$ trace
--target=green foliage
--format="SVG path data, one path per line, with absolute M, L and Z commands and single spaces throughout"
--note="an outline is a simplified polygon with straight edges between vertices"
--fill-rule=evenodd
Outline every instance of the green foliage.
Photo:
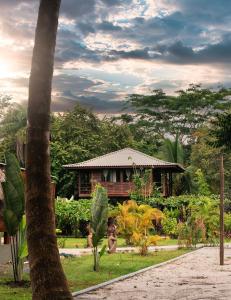
M 165 209 L 164 212 L 165 217 L 161 220 L 162 230 L 164 234 L 169 236 L 172 238 L 176 238 L 178 234 L 177 226 L 178 224 L 177 219 L 178 213 L 176 209 L 177 214 L 172 211 L 167 211 L 169 210 Z
M 58 247 L 61 248 L 65 248 L 66 244 L 66 242 L 67 238 L 59 238 L 57 241 Z
M 16 153 L 16 149 L 17 139 L 22 137 L 22 133 L 24 129 L 25 131 L 26 125 L 26 108 L 23 106 L 15 103 L 11 105 L 8 103 L 5 108 L 2 108 L 3 110 L 2 118 L 0 120 L 0 159 L 3 160 L 4 158 L 4 153 L 7 152 Z
M 153 245 L 159 240 L 159 236 L 155 235 L 150 235 L 150 230 L 154 230 L 156 224 L 160 223 L 163 217 L 163 213 L 159 210 L 143 204 L 139 205 L 133 200 L 124 201 L 123 205 L 118 204 L 118 214 L 116 219 L 118 226 L 118 231 L 125 239 L 127 244 L 131 244 L 139 246 L 141 256 L 142 255 L 146 255 L 148 251 L 148 246 Z
M 209 189 L 209 187 L 204 176 L 203 171 L 202 173 L 201 169 L 199 169 L 195 172 L 196 178 L 195 177 L 196 187 L 199 195 L 209 196 L 211 193 Z
M 93 247 L 94 261 L 94 271 L 99 271 L 99 262 L 101 257 L 105 251 L 104 247 L 102 248 L 100 253 L 98 253 L 98 247 L 102 240 L 105 234 L 107 226 L 108 216 L 108 199 L 107 192 L 105 188 L 98 184 L 95 188 L 93 195 L 91 211 L 91 218 L 92 240 Z
M 78 236 L 79 231 L 79 227 L 80 221 L 89 221 L 91 213 L 90 212 L 92 203 L 91 199 L 69 200 L 67 199 L 57 198 L 55 205 L 56 227 L 59 228 L 64 235 L 73 235 Z
M 145 202 L 148 197 L 149 199 L 152 194 L 153 190 L 151 180 L 151 174 L 152 170 L 147 169 L 143 172 L 145 173 L 138 172 L 138 171 L 135 167 L 132 181 L 134 185 L 134 187 L 130 195 L 130 198 L 138 203 L 140 203 Z
M 224 225 L 225 235 L 230 238 L 231 236 L 231 213 L 225 213 L 224 216 Z
M 17 160 L 13 154 L 8 153 L 5 155 L 6 161 L 6 165 L 5 169 L 6 181 L 2 183 L 4 195 L 4 202 L 3 217 L 6 228 L 8 233 L 11 237 L 11 250 L 12 262 L 14 278 L 15 282 L 22 280 L 23 260 L 27 255 L 26 240 L 26 224 L 25 217 L 23 217 L 24 213 L 25 200 L 24 197 L 24 185 L 19 164 Z
M 118 124 L 106 118 L 101 120 L 92 112 L 78 105 L 72 110 L 73 111 L 57 116 L 53 116 L 51 130 L 51 165 L 52 173 L 57 179 L 57 191 L 58 195 L 70 198 L 74 193 L 74 189 L 76 182 L 75 173 L 65 170 L 62 165 L 74 162 L 76 163 L 113 151 L 132 145 L 133 138 L 129 128 L 125 125 Z
M 231 94 L 229 89 L 212 90 L 212 89 L 203 88 L 199 85 L 191 85 L 185 90 L 176 91 L 176 95 L 167 95 L 161 90 L 154 90 L 151 95 L 145 95 L 133 94 L 128 99 L 128 105 L 132 106 L 137 113 L 136 120 L 137 118 L 148 125 L 149 129 L 163 136 L 167 133 L 175 136 L 179 133 L 180 140 L 187 138 L 188 142 L 194 140 L 193 135 L 196 129 L 200 127 L 211 117 L 217 114 L 217 110 L 221 111 L 230 108 L 230 101 L 227 96 Z
M 17 233 L 18 227 L 22 219 L 24 212 L 25 203 L 24 194 L 24 185 L 23 180 L 21 175 L 21 171 L 17 160 L 13 154 L 7 153 L 5 155 L 6 160 L 6 164 L 5 171 L 6 181 L 2 183 L 3 190 L 4 194 L 4 206 L 3 215 L 5 224 L 9 235 L 13 236 Z
M 217 147 L 224 147 L 225 149 L 230 151 L 231 149 L 231 111 L 228 111 L 223 114 L 217 115 L 216 119 L 212 122 L 213 127 L 211 132 L 211 136 L 215 137 L 214 146 Z
M 184 153 L 183 148 L 179 140 L 178 134 L 176 134 L 176 136 L 174 140 L 173 141 L 169 139 L 164 139 L 164 142 L 162 148 L 161 147 L 163 159 L 170 162 L 182 164 L 183 166 L 184 158 Z

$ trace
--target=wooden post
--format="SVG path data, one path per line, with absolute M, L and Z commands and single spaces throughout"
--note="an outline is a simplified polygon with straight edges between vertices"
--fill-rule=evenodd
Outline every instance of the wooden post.
M 224 168 L 223 155 L 221 155 L 220 160 L 220 265 L 224 265 Z

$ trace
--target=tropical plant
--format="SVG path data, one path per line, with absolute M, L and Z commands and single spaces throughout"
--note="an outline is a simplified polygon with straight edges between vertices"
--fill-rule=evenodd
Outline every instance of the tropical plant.
M 26 153 L 26 207 L 27 229 L 27 237 L 29 256 L 30 274 L 32 290 L 32 298 L 41 300 L 50 299 L 72 299 L 64 272 L 63 271 L 58 250 L 55 229 L 55 221 L 53 200 L 51 194 L 50 153 L 49 149 L 50 137 L 50 108 L 54 58 L 59 12 L 61 0 L 52 0 L 54 1 L 41 0 L 40 3 L 35 37 L 29 86 L 28 117 Z
M 217 199 L 212 199 L 208 197 L 204 196 L 197 199 L 193 198 L 189 204 L 186 209 L 185 220 L 179 224 L 178 229 L 179 234 L 178 239 L 180 244 L 184 244 L 188 246 L 194 246 L 200 242 L 212 244 L 216 244 L 218 239 L 219 219 L 219 212 L 218 203 Z
M 178 211 L 176 210 L 172 211 L 172 210 L 170 211 L 166 209 L 164 211 L 164 218 L 161 220 L 162 230 L 164 234 L 171 237 L 171 238 L 175 238 L 176 237 L 178 233 L 177 227 L 178 221 L 177 223 Z
M 98 251 L 98 247 L 100 243 L 101 243 L 106 231 L 107 226 L 108 214 L 108 199 L 107 192 L 105 188 L 98 184 L 97 186 L 96 184 L 95 190 L 93 193 L 92 205 L 91 212 L 91 220 L 90 224 L 92 231 L 93 257 L 94 255 L 94 265 L 93 267 L 94 271 L 99 271 L 99 265 L 100 259 L 105 252 L 106 248 L 106 245 L 103 246 L 99 252 Z
M 130 200 L 118 205 L 118 214 L 116 219 L 118 226 L 118 231 L 125 239 L 127 244 L 131 244 L 139 246 L 141 255 L 146 255 L 148 251 L 148 246 L 155 245 L 160 237 L 156 235 L 150 235 L 150 230 L 155 228 L 155 224 L 161 221 L 163 217 L 163 213 L 157 209 L 151 207 L 147 205 L 138 205 L 134 200 Z
M 231 111 L 228 111 L 223 114 L 217 115 L 216 119 L 212 122 L 213 127 L 210 134 L 211 134 L 211 136 L 215 137 L 215 140 L 214 145 L 217 147 L 223 147 L 227 150 L 230 151 L 231 149 Z
M 230 239 L 231 235 L 231 213 L 225 213 L 224 218 L 224 228 L 226 237 L 229 237 Z
M 58 198 L 55 202 L 55 207 L 56 227 L 61 230 L 63 235 L 74 235 L 76 238 L 79 234 L 80 229 L 80 223 L 90 221 L 91 211 L 92 200 L 90 199 L 70 200 L 63 198 Z
M 202 171 L 200 170 L 202 169 L 197 169 L 197 171 L 195 173 L 196 179 L 195 177 L 196 188 L 199 195 L 202 195 L 207 196 L 211 195 L 211 193 L 209 189 L 208 183 L 207 183 L 204 175 Z
M 26 246 L 26 239 L 25 235 L 26 229 L 25 218 L 23 217 L 24 213 L 25 198 L 24 197 L 24 185 L 22 176 L 18 161 L 13 154 L 9 153 L 5 154 L 6 164 L 5 171 L 6 181 L 2 183 L 3 190 L 4 194 L 4 203 L 3 216 L 4 222 L 7 232 L 10 236 L 11 252 L 14 280 L 16 282 L 22 281 L 23 263 L 24 259 L 27 255 Z
M 153 192 L 153 188 L 151 180 L 151 174 L 152 170 L 147 169 L 143 172 L 142 173 L 139 169 L 138 171 L 134 165 L 134 172 L 132 180 L 134 187 L 131 192 L 130 195 L 131 199 L 137 202 L 137 203 L 141 203 L 145 201 L 146 201 L 146 199 L 150 198 Z

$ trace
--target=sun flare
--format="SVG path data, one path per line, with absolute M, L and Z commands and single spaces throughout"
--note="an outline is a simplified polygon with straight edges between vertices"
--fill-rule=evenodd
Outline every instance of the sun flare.
M 12 77 L 13 69 L 13 67 L 11 63 L 7 61 L 4 61 L 0 60 L 0 78 L 3 78 Z

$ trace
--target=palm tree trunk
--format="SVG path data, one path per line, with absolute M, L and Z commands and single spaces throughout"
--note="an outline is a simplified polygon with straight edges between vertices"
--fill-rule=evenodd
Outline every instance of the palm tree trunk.
M 55 47 L 59 12 L 60 4 L 61 0 L 41 0 L 36 31 L 29 87 L 28 122 L 27 132 L 26 183 L 26 202 L 27 234 L 31 282 L 32 286 L 33 300 L 57 299 L 72 299 L 62 267 L 57 246 L 55 231 L 55 222 L 53 205 L 51 195 L 50 162 L 49 144 L 50 130 L 50 113 L 51 91 Z

